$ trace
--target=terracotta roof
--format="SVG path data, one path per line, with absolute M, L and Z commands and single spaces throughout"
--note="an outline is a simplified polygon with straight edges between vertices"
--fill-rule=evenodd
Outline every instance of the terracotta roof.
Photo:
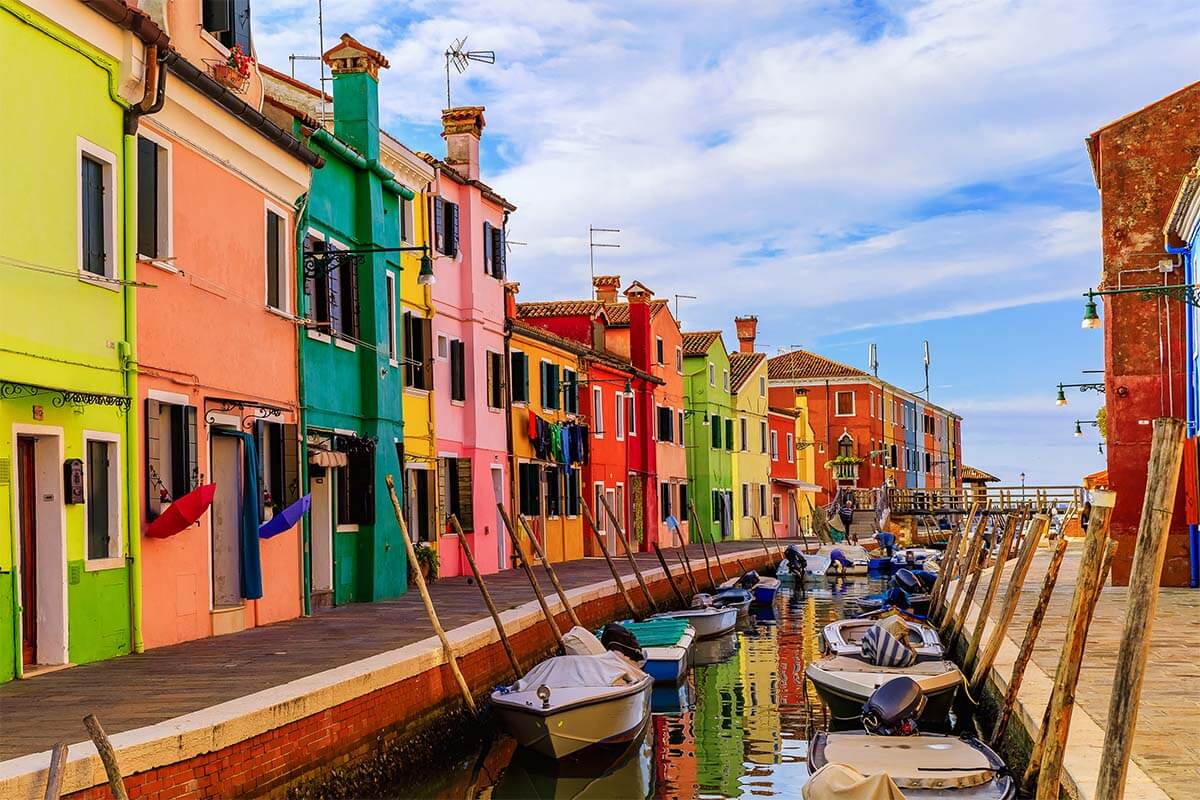
M 517 316 L 528 318 L 539 318 L 563 316 L 577 316 L 581 315 L 592 316 L 604 309 L 604 304 L 598 301 L 584 300 L 567 300 L 563 301 L 552 301 L 517 303 Z
M 771 406 L 767 407 L 770 413 L 795 418 L 799 418 L 803 412 L 799 409 L 789 409 L 780 407 Z
M 518 321 L 513 319 L 510 323 L 510 331 L 517 336 L 535 340 L 561 349 L 577 355 L 591 354 L 591 348 L 577 341 L 560 336 L 543 328 Z
M 471 179 L 464 175 L 454 167 L 443 160 L 437 158 L 426 152 L 416 152 L 415 155 L 444 173 L 450 178 L 459 184 L 472 186 L 478 188 L 485 199 L 490 200 L 508 211 L 515 211 L 517 207 L 508 200 L 499 194 L 487 184 L 477 179 Z
M 856 377 L 870 377 L 867 372 L 826 358 L 804 350 L 793 350 L 793 351 L 770 358 L 768 369 L 770 378 L 783 380 L 817 378 Z
M 630 324 L 629 303 L 612 302 L 604 305 L 609 324 L 613 327 L 624 327 Z M 668 305 L 668 300 L 653 300 L 649 303 L 651 318 Z
M 721 338 L 721 332 L 716 330 L 710 331 L 682 332 L 683 350 L 685 356 L 701 356 L 706 355 L 713 342 Z
M 998 482 L 999 478 L 981 470 L 967 465 L 962 465 L 960 472 L 962 481 L 989 482 Z
M 736 352 L 729 355 L 731 375 L 730 387 L 732 392 L 738 392 L 766 357 L 765 353 L 752 353 Z

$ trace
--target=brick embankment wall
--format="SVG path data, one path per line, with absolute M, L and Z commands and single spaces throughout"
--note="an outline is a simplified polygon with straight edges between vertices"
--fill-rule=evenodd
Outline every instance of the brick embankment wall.
M 152 800 L 265 797 L 344 797 L 369 795 L 393 782 L 400 773 L 420 764 L 479 733 L 466 716 L 457 684 L 447 664 L 443 663 L 406 678 L 210 752 L 124 777 L 130 797 Z M 459 664 L 478 702 L 484 702 L 492 687 L 512 679 L 511 670 L 499 640 L 459 655 Z M 555 640 L 542 619 L 508 636 L 526 669 L 554 650 Z M 625 604 L 614 586 L 609 593 L 575 605 L 580 620 L 591 629 L 628 615 Z M 678 605 L 669 584 L 659 568 L 660 578 L 648 581 L 651 594 L 663 608 Z M 66 795 L 74 800 L 105 800 L 111 796 L 107 786 L 99 785 Z M 769 563 L 765 553 L 747 552 L 737 556 L 746 569 L 758 569 Z M 637 608 L 646 604 L 636 581 L 631 579 L 625 586 Z M 693 562 L 693 577 L 702 587 L 706 580 L 704 565 Z M 565 612 L 555 616 L 562 630 L 571 625 Z M 726 557 L 726 570 L 733 575 L 736 562 Z M 675 573 L 677 584 L 685 582 L 682 570 Z M 548 598 L 553 608 L 556 598 L 551 593 Z

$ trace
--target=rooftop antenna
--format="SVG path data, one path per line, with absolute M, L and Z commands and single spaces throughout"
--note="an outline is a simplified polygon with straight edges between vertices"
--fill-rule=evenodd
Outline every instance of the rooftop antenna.
M 589 264 L 592 280 L 592 289 L 593 299 L 596 299 L 596 291 L 594 281 L 595 277 L 594 260 L 594 249 L 598 247 L 609 248 L 619 248 L 621 244 L 595 242 L 594 237 L 594 233 L 619 233 L 621 229 L 609 228 L 600 228 L 589 225 Z
M 494 64 L 496 60 L 495 50 L 465 50 L 465 44 L 468 38 L 464 36 L 454 42 L 444 53 L 445 61 L 447 101 L 447 109 L 453 108 L 451 101 L 451 81 L 450 68 L 452 63 L 458 73 L 462 74 L 466 69 L 471 61 L 490 64 Z
M 304 61 L 315 61 L 319 62 L 320 75 L 319 80 L 319 96 L 321 108 L 321 125 L 325 124 L 328 116 L 326 106 L 326 81 L 333 79 L 325 76 L 325 64 L 323 58 L 325 50 L 323 32 L 323 0 L 317 0 L 319 51 L 322 55 L 305 55 L 291 54 L 289 58 L 291 69 L 291 77 L 295 78 L 295 62 L 299 60 Z
M 698 299 L 697 296 L 686 294 L 677 294 L 674 295 L 675 305 L 675 319 L 681 330 L 683 326 L 679 316 L 679 299 Z
M 869 368 L 874 376 L 878 378 L 878 368 L 877 345 L 874 343 L 870 343 L 869 348 Z
M 928 340 L 924 340 L 923 347 L 923 359 L 925 379 L 925 393 L 927 402 L 930 402 L 930 386 L 929 373 L 931 360 L 929 342 Z

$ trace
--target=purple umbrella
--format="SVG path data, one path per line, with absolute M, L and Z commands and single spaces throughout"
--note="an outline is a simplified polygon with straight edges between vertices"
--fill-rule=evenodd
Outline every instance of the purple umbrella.
M 308 512 L 311 504 L 311 494 L 306 494 L 297 501 L 276 514 L 269 520 L 261 525 L 259 529 L 259 537 L 263 539 L 270 538 L 278 534 L 289 530 L 297 524 L 304 514 Z

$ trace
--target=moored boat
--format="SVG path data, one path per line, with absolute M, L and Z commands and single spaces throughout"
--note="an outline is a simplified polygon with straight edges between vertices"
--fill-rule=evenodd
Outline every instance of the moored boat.
M 938 729 L 945 728 L 955 695 L 964 677 L 957 666 L 949 661 L 939 660 L 923 661 L 904 667 L 880 666 L 869 663 L 860 656 L 832 655 L 807 665 L 805 673 L 830 711 L 832 718 L 843 728 L 859 719 L 865 702 L 876 689 L 892 680 L 904 677 L 910 678 L 918 684 L 925 696 L 926 702 L 920 721 L 924 726 Z
M 773 603 L 780 584 L 779 579 L 762 576 L 752 570 L 737 578 L 732 578 L 720 584 L 720 589 L 741 588 L 750 593 L 755 604 L 764 605 L 769 605 Z
M 860 618 L 838 620 L 828 624 L 821 631 L 821 642 L 823 651 L 830 654 L 855 657 L 861 655 L 864 638 L 871 627 L 876 624 L 875 619 Z M 907 644 L 915 653 L 919 661 L 942 660 L 944 656 L 944 649 L 937 632 L 933 627 L 914 620 L 903 619 L 903 623 L 907 628 Z
M 686 620 L 662 618 L 636 622 L 627 621 L 619 624 L 634 635 L 643 653 L 644 661 L 641 668 L 658 683 L 676 684 L 684 679 L 690 664 L 691 649 L 697 632 Z
M 735 608 L 740 616 L 747 614 L 753 599 L 750 593 L 740 588 L 719 589 L 709 600 L 711 605 L 724 608 Z
M 705 639 L 719 636 L 732 630 L 737 622 L 738 612 L 737 608 L 730 607 L 705 606 L 660 613 L 653 616 L 649 619 L 669 619 L 682 620 L 695 629 L 695 639 Z
M 812 575 L 831 575 L 835 573 L 843 575 L 864 575 L 868 574 L 871 557 L 867 550 L 861 546 L 843 543 L 834 545 L 824 545 L 814 554 L 806 556 L 807 570 Z

